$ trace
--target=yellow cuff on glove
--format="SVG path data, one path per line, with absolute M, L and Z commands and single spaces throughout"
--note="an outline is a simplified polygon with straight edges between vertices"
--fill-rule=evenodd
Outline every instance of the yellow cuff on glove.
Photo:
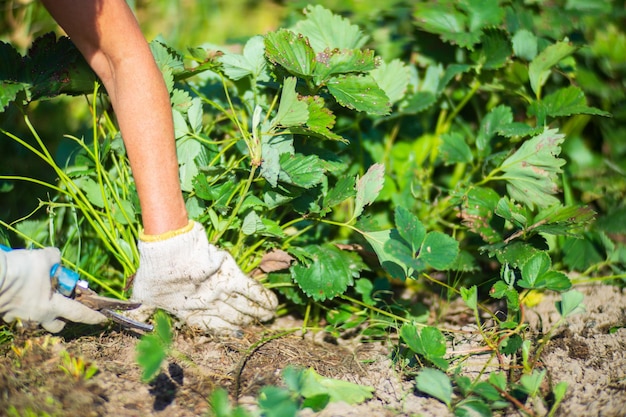
M 188 224 L 182 228 L 174 230 L 169 231 L 161 234 L 155 235 L 150 235 L 144 234 L 142 230 L 139 235 L 139 239 L 144 242 L 158 242 L 163 241 L 189 232 L 193 229 L 195 221 L 190 220 Z

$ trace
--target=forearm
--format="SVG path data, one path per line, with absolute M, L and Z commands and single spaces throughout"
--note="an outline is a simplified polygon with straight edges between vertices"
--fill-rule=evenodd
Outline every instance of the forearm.
M 49 11 L 70 37 L 102 81 L 110 97 L 126 147 L 138 192 L 141 206 L 144 230 L 146 234 L 158 234 L 185 226 L 188 222 L 179 182 L 172 116 L 168 93 L 162 76 L 134 16 L 124 0 L 42 0 Z

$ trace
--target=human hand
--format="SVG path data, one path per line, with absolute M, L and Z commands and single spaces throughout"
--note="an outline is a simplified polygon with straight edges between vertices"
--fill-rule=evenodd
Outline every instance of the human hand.
M 145 307 L 160 308 L 173 314 L 188 324 L 206 331 L 223 332 L 230 332 L 256 321 L 267 321 L 273 318 L 278 301 L 275 295 L 261 284 L 243 273 L 230 254 L 209 244 L 203 227 L 198 223 L 192 222 L 185 231 L 165 239 L 152 241 L 139 240 L 140 266 L 134 278 L 132 300 L 139 302 Z
M 59 263 L 61 258 L 59 250 L 55 248 L 46 248 L 33 250 L 16 249 L 9 252 L 0 251 L 0 313 L 4 321 L 9 323 L 17 319 L 39 323 L 45 329 L 53 333 L 61 331 L 65 325 L 64 319 L 89 324 L 97 324 L 108 320 L 104 315 L 56 292 L 52 288 L 50 277 L 50 271 L 53 265 Z

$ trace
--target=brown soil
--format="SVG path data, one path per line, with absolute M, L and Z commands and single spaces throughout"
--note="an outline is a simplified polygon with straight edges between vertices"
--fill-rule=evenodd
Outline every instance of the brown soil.
M 364 404 L 348 406 L 341 403 L 332 403 L 319 414 L 305 409 L 300 416 L 444 416 L 450 413 L 440 401 L 415 393 L 413 380 L 390 360 L 395 341 L 367 342 L 354 338 L 335 340 L 322 333 L 301 334 L 300 330 L 285 335 L 285 329 L 296 328 L 302 324 L 285 316 L 266 328 L 249 328 L 239 337 L 220 337 L 195 334 L 185 329 L 176 331 L 174 349 L 156 379 L 150 383 L 141 382 L 141 373 L 136 361 L 135 347 L 141 335 L 113 327 L 105 330 L 81 326 L 71 326 L 60 336 L 28 332 L 16 336 L 14 341 L 1 346 L 3 354 L 0 358 L 0 415 L 102 416 L 206 416 L 209 409 L 208 396 L 216 387 L 224 387 L 239 404 L 254 410 L 259 389 L 266 385 L 281 385 L 280 372 L 288 365 L 314 368 L 319 374 L 374 387 L 374 397 Z M 573 317 L 556 331 L 541 357 L 542 365 L 548 370 L 549 384 L 567 380 L 569 388 L 557 416 L 626 416 L 626 327 L 626 295 L 614 286 L 584 287 L 586 312 Z M 538 336 L 558 319 L 551 295 L 547 297 L 528 316 L 533 330 Z M 65 351 L 73 358 L 83 358 L 84 364 L 97 366 L 98 372 L 88 380 L 72 374 Z M 465 368 L 469 375 L 474 367 L 496 370 L 496 364 L 486 363 L 494 355 L 480 355 L 470 357 Z M 456 336 L 451 339 L 451 350 L 478 348 L 480 338 Z M 448 323 L 440 323 L 442 327 L 472 329 L 472 323 L 457 323 L 450 307 Z M 512 407 L 501 415 L 522 415 Z M 545 408 L 534 406 L 536 416 L 545 414 Z

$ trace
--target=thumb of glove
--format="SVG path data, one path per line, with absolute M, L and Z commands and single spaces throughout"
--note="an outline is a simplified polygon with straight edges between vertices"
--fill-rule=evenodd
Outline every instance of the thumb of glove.
M 48 323 L 53 323 L 56 319 L 61 318 L 74 322 L 78 322 L 88 324 L 99 324 L 106 321 L 108 317 L 97 311 L 93 310 L 79 302 L 66 297 L 58 293 L 54 293 L 50 300 L 51 320 L 45 322 Z M 44 323 L 42 321 L 42 326 L 47 329 Z

